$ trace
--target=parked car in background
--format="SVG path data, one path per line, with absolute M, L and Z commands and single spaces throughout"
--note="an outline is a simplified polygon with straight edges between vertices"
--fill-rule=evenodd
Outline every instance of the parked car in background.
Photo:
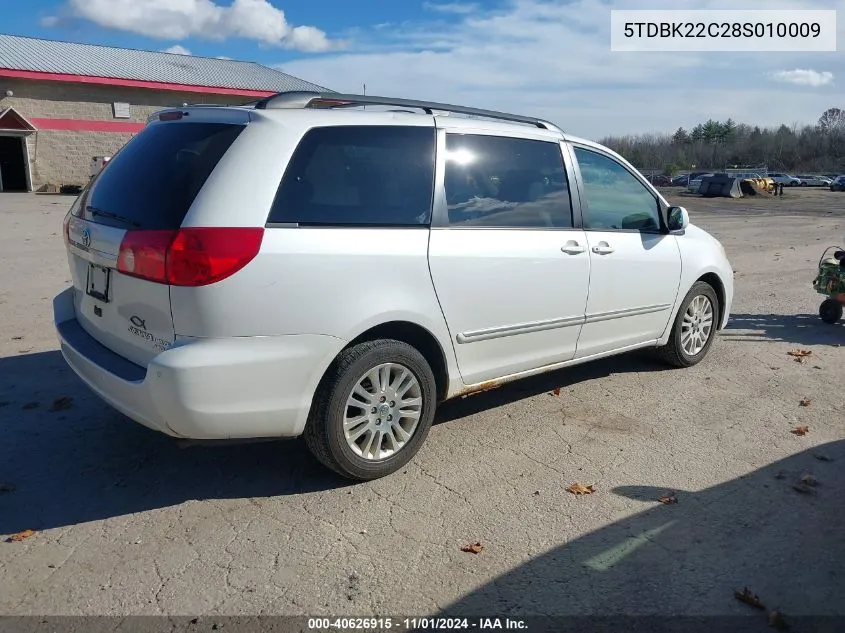
M 831 183 L 831 180 L 819 175 L 800 175 L 796 177 L 800 180 L 802 186 L 822 186 L 829 187 Z
M 802 184 L 800 179 L 794 176 L 784 173 L 769 173 L 768 177 L 772 179 L 775 183 L 779 185 L 790 186 L 799 186 Z
M 64 218 L 63 235 L 72 284 L 54 299 L 54 318 L 63 357 L 76 374 L 104 401 L 139 423 L 170 436 L 210 440 L 301 436 L 318 461 L 348 478 L 369 481 L 400 469 L 423 445 L 440 402 L 493 388 L 504 382 L 639 349 L 652 348 L 670 367 L 690 367 L 702 361 L 731 314 L 734 274 L 720 241 L 691 223 L 686 209 L 671 204 L 625 159 L 602 145 L 572 136 L 543 120 L 442 104 L 356 95 L 291 92 L 275 95 L 250 106 L 185 107 L 158 112 L 85 188 Z M 427 113 L 361 110 L 366 105 L 411 108 Z M 433 109 L 467 116 L 431 116 Z M 537 425 L 526 433 L 552 432 Z
M 703 173 L 701 174 L 691 175 L 691 178 L 688 183 L 688 191 L 694 193 L 698 193 L 703 178 L 707 176 L 713 176 L 713 173 Z
M 829 186 L 830 191 L 845 191 L 845 175 L 839 175 L 833 180 Z
M 661 186 L 663 187 L 671 185 L 671 178 L 665 175 L 652 175 L 645 178 L 655 186 Z
M 686 174 L 673 177 L 671 181 L 671 186 L 679 186 L 684 187 L 688 185 L 689 181 L 689 175 Z

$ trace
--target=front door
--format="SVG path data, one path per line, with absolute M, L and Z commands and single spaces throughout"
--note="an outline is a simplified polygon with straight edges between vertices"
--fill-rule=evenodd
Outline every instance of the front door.
M 26 172 L 26 163 L 23 148 L 24 138 L 17 136 L 6 136 L 0 135 L 0 191 L 19 191 L 24 192 L 28 190 Z
M 429 259 L 434 286 L 450 332 L 464 384 L 476 384 L 567 360 L 573 359 L 586 305 L 590 265 L 585 233 L 574 227 L 570 190 L 573 175 L 563 157 L 560 142 L 551 134 L 532 139 L 496 135 L 464 125 L 438 133 L 438 163 L 435 216 L 430 236 Z
M 586 233 L 591 262 L 590 284 L 584 324 L 578 344 L 576 357 L 581 358 L 656 340 L 662 335 L 669 321 L 679 288 L 681 273 L 681 256 L 675 236 L 662 232 L 659 202 L 653 192 L 625 166 L 610 155 L 592 148 L 574 145 L 574 153 L 580 174 L 583 225 Z

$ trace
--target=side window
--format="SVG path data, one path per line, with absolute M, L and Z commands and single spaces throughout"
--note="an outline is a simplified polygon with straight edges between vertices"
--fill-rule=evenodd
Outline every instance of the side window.
M 446 156 L 445 189 L 450 227 L 539 228 L 569 228 L 573 226 L 570 193 L 559 143 L 503 137 L 463 134 L 446 134 Z
M 657 200 L 653 194 L 623 166 L 611 158 L 596 152 L 576 147 L 575 152 L 584 184 L 587 206 L 585 210 L 584 228 L 602 230 L 625 229 L 652 231 L 659 230 L 661 226 Z
M 282 179 L 267 222 L 323 226 L 351 225 L 368 226 L 424 226 L 430 223 L 434 175 L 435 131 L 433 127 L 372 126 L 337 126 L 315 128 L 306 133 L 294 153 Z

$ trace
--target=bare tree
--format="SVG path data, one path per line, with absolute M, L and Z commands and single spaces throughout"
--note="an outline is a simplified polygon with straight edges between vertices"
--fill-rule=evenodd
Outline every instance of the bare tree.
M 845 173 L 845 110 L 830 108 L 822 114 L 815 126 L 783 125 L 770 128 L 763 128 L 735 122 L 731 119 L 724 121 L 709 120 L 698 124 L 689 130 L 680 128 L 671 134 L 616 137 L 607 138 L 602 141 L 640 168 L 668 173 L 694 165 L 700 170 L 718 170 L 731 166 L 749 166 L 767 165 L 772 170 L 806 172 Z

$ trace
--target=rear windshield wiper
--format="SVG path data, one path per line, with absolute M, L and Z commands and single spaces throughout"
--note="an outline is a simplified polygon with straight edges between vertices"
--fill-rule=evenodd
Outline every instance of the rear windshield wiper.
M 89 205 L 85 209 L 93 216 L 98 216 L 113 219 L 124 223 L 134 227 L 138 228 L 142 225 L 140 223 L 130 218 L 94 207 Z

